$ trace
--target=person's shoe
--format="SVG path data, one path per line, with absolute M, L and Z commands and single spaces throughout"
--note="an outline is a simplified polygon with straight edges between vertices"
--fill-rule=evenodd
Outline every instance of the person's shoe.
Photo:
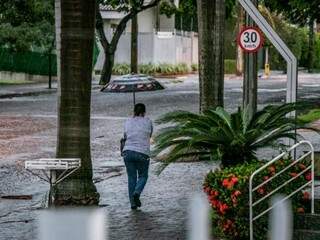
M 133 200 L 135 204 L 137 207 L 141 207 L 141 202 L 139 196 L 140 198 L 139 194 L 134 194 L 133 196 Z

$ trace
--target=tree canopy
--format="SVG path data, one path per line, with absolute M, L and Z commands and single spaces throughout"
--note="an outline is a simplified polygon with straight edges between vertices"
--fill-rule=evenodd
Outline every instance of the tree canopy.
M 54 39 L 54 0 L 21 0 L 17 1 L 7 0 L 0 0 L 0 46 L 3 46 L 15 51 L 24 51 L 37 49 L 42 50 L 46 49 L 51 46 Z
M 320 0 L 303 0 L 305 1 L 297 0 L 267 0 L 269 1 L 264 1 L 266 6 L 270 8 L 273 11 L 284 14 L 288 20 L 289 19 L 292 22 L 296 24 L 303 25 L 307 24 L 308 21 L 319 20 L 320 4 Z

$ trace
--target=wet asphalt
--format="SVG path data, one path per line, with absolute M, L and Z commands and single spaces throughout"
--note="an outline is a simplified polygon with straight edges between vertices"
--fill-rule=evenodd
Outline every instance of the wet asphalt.
M 128 93 L 115 94 L 101 92 L 96 88 L 92 90 L 91 125 L 91 142 L 94 180 L 101 195 L 101 210 L 105 212 L 109 219 L 109 227 L 106 226 L 110 239 L 155 239 L 186 239 L 187 229 L 186 225 L 188 212 L 189 200 L 194 193 L 201 192 L 201 184 L 206 173 L 217 166 L 213 163 L 178 163 L 168 167 L 159 177 L 154 174 L 154 170 L 158 163 L 152 161 L 149 181 L 142 197 L 143 206 L 141 211 L 135 213 L 130 210 L 127 195 L 126 174 L 118 148 L 118 142 L 122 135 L 124 119 L 132 114 L 133 101 L 132 94 Z M 13 150 L 4 153 L 0 158 L 0 196 L 26 194 L 32 195 L 32 200 L 8 200 L 0 199 L 0 239 L 37 239 L 37 215 L 43 210 L 44 198 L 48 189 L 48 184 L 41 181 L 24 170 L 23 163 L 27 160 L 55 156 L 56 131 L 57 96 L 56 91 L 42 95 L 0 99 L 0 122 L 3 118 L 6 122 L 15 120 L 6 131 L 1 131 L 0 140 L 0 146 L 7 149 L 9 145 Z M 136 97 L 137 101 L 145 103 L 147 108 L 147 114 L 153 121 L 167 111 L 179 110 L 198 111 L 198 78 L 194 74 L 184 78 L 176 79 L 162 79 L 158 80 L 167 88 L 161 91 L 137 93 Z M 286 76 L 277 74 L 270 79 L 260 79 L 258 99 L 259 107 L 272 103 L 280 103 L 285 101 L 286 93 Z M 320 102 L 320 75 L 300 74 L 298 93 L 299 99 L 308 99 L 314 102 Z M 242 103 L 242 81 L 238 78 L 229 76 L 225 82 L 225 107 L 232 112 Z M 8 133 L 14 131 L 15 126 L 26 124 L 27 120 L 35 124 L 32 132 L 24 132 L 11 138 L 6 137 Z M 155 126 L 155 131 L 160 127 Z

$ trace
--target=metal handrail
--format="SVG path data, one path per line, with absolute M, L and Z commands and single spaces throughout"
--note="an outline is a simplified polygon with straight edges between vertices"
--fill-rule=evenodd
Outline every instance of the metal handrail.
M 314 148 L 311 143 L 311 142 L 303 140 L 298 143 L 294 145 L 285 152 L 282 153 L 261 167 L 251 174 L 249 181 L 249 206 L 250 236 L 250 240 L 253 240 L 253 222 L 268 212 L 280 203 L 280 202 L 277 202 L 261 213 L 254 217 L 253 214 L 253 207 L 267 198 L 292 181 L 300 176 L 311 168 L 311 180 L 302 186 L 290 193 L 288 196 L 281 200 L 281 202 L 284 201 L 288 199 L 295 194 L 310 184 L 311 184 L 311 213 L 314 214 Z M 272 164 L 280 159 L 287 154 L 291 152 L 301 145 L 307 145 L 310 147 L 310 151 L 304 154 L 298 159 L 294 159 L 292 163 L 270 178 L 266 180 L 254 188 L 252 186 L 253 180 L 256 175 L 260 172 L 265 169 Z M 259 199 L 255 202 L 253 202 L 253 192 L 257 190 L 262 186 L 269 182 L 284 172 L 292 166 L 309 156 L 311 154 L 311 164 L 301 171 L 297 176 L 293 177 L 275 189 L 267 195 Z

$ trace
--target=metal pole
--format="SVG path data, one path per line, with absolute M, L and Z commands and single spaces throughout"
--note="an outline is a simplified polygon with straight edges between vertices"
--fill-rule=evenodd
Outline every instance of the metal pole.
M 49 53 L 48 62 L 48 66 L 49 64 L 48 68 L 49 72 L 48 73 L 49 75 L 48 88 L 51 89 L 52 76 L 51 71 L 51 50 Z
M 136 103 L 135 88 L 135 85 L 133 85 L 133 103 L 134 107 Z
M 314 175 L 314 148 L 311 143 L 308 143 L 311 148 L 312 153 L 311 154 L 311 165 L 312 163 L 311 172 L 311 181 L 312 179 L 311 188 L 311 214 L 314 214 L 315 210 L 314 209 L 314 194 L 315 190 Z

